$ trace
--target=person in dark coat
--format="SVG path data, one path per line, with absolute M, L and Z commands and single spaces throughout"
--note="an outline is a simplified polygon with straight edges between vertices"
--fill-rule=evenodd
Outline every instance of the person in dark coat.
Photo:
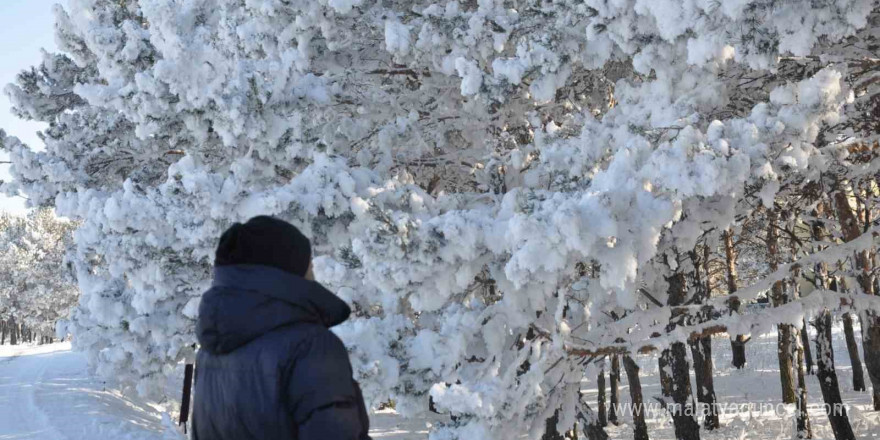
M 276 440 L 286 439 L 314 440 L 369 440 L 369 420 L 358 384 L 353 379 L 348 353 L 341 340 L 328 329 L 347 320 L 351 311 L 347 304 L 314 280 L 311 274 L 311 247 L 308 239 L 290 223 L 260 215 L 243 224 L 236 223 L 223 234 L 217 249 L 213 285 L 202 297 L 197 325 L 197 337 L 201 346 L 196 361 L 192 435 L 195 440 Z

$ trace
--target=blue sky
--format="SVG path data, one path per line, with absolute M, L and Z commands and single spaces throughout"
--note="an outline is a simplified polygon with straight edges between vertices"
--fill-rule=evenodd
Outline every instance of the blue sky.
M 41 47 L 51 52 L 56 50 L 54 39 L 54 16 L 51 9 L 59 0 L 0 0 L 0 90 L 13 81 L 17 72 L 41 62 Z M 0 93 L 0 127 L 10 135 L 16 136 L 29 145 L 39 147 L 43 145 L 35 133 L 45 125 L 19 120 L 9 112 L 10 103 L 5 93 Z M 23 198 L 10 199 L 0 195 L 0 211 L 18 213 L 25 212 Z M 0 179 L 9 180 L 8 165 L 0 165 Z M 6 160 L 4 153 L 0 160 Z

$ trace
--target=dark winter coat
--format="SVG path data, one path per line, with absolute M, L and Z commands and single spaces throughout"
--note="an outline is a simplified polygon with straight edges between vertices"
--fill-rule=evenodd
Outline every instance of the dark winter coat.
M 269 266 L 253 265 L 234 265 L 215 268 L 213 286 L 203 295 L 197 327 L 197 337 L 201 345 L 196 362 L 193 419 L 193 438 L 197 440 L 267 440 L 296 439 L 357 440 L 368 439 L 369 422 L 359 387 L 353 379 L 348 354 L 342 342 L 328 329 L 347 320 L 351 310 L 342 300 L 317 283 Z

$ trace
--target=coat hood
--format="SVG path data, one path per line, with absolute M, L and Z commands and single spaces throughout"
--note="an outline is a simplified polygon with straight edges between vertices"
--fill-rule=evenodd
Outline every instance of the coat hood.
M 299 323 L 313 323 L 322 325 L 328 328 L 342 323 L 349 317 L 351 310 L 347 304 L 320 284 L 269 266 L 255 265 L 229 265 L 215 268 L 213 286 L 202 295 L 196 332 L 198 340 L 202 348 L 214 354 L 228 353 L 275 329 Z

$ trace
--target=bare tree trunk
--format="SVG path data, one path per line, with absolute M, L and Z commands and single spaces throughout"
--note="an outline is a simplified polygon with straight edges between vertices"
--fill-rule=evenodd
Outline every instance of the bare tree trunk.
M 806 366 L 806 374 L 810 375 L 813 374 L 813 360 L 810 343 L 808 332 L 808 324 L 805 318 L 803 321 L 803 330 L 799 332 L 801 337 L 801 345 Z
M 597 417 L 599 426 L 603 427 L 607 426 L 606 403 L 606 396 L 605 373 L 603 368 L 599 373 L 597 379 L 598 394 L 597 397 Z
M 802 338 L 798 336 L 806 333 L 807 328 L 805 327 L 800 330 L 793 328 L 794 333 L 792 345 L 794 346 L 795 363 L 797 380 L 797 394 L 796 409 L 797 411 L 796 424 L 797 431 L 796 438 L 801 439 L 812 439 L 812 434 L 811 425 L 807 406 L 808 402 L 807 397 L 807 392 L 805 380 L 804 357 L 804 347 L 801 343 Z M 793 269 L 792 298 L 800 298 L 800 290 L 797 281 L 801 275 L 799 266 Z
M 548 418 L 545 422 L 545 431 L 540 440 L 564 440 L 565 438 L 562 434 L 557 431 L 557 426 L 559 415 L 558 409 L 552 417 Z
M 694 404 L 691 397 L 691 388 L 689 371 L 690 367 L 687 360 L 687 352 L 685 343 L 676 342 L 662 352 L 659 360 L 661 385 L 664 397 L 663 401 L 672 416 L 677 440 L 700 440 L 699 426 L 694 417 Z M 667 304 L 671 306 L 681 305 L 685 301 L 688 289 L 685 275 L 679 271 L 666 279 L 669 285 L 669 297 Z
M 817 331 L 816 340 L 816 372 L 829 420 L 837 440 L 847 440 L 855 438 L 845 410 L 842 405 L 838 381 L 834 365 L 834 357 L 831 338 L 831 313 L 825 308 L 813 322 Z M 836 289 L 836 282 L 830 287 L 826 263 L 818 263 L 815 267 L 814 283 L 817 289 L 825 290 L 831 287 Z M 826 234 L 824 224 L 821 220 L 814 220 L 811 226 L 811 238 L 816 242 L 820 242 L 824 239 Z M 820 204 L 812 215 L 817 218 L 821 217 L 824 206 Z
M 875 411 L 880 411 L 880 323 L 876 314 L 870 311 L 867 311 L 861 314 L 862 330 L 862 342 L 865 359 L 865 366 L 872 384 L 873 396 L 873 407 Z
M 796 403 L 795 383 L 793 374 L 791 338 L 791 326 L 786 324 L 778 324 L 777 350 L 783 403 Z M 778 244 L 778 213 L 775 208 L 768 210 L 767 241 L 770 271 L 775 272 L 778 268 L 780 258 Z M 777 281 L 772 288 L 771 298 L 774 308 L 789 302 L 782 281 Z
M 813 439 L 807 404 L 807 391 L 805 381 L 804 356 L 804 351 L 803 347 L 797 339 L 795 340 L 797 364 L 797 384 L 798 388 L 796 408 L 797 406 L 797 417 L 796 426 L 798 439 Z
M 0 345 L 1 345 L 5 344 L 8 325 L 6 321 L 0 321 Z
M 842 404 L 837 375 L 835 371 L 831 333 L 832 322 L 830 313 L 826 309 L 815 321 L 817 336 L 816 342 L 817 354 L 816 358 L 817 366 L 817 376 L 826 406 L 826 412 L 836 440 L 856 440 L 845 408 Z
M 708 430 L 712 430 L 717 429 L 720 425 L 713 380 L 713 363 L 711 355 L 711 337 L 706 336 L 690 343 L 692 356 L 694 362 L 695 380 L 697 388 L 697 399 L 705 411 L 703 425 Z
M 649 440 L 647 427 L 644 416 L 644 401 L 639 376 L 639 365 L 629 356 L 624 356 L 623 361 L 629 387 L 630 395 L 632 403 L 632 408 L 634 431 L 634 440 Z
M 846 312 L 843 316 L 844 329 L 847 348 L 852 365 L 853 383 L 853 391 L 865 391 L 866 389 L 864 376 L 857 342 L 854 335 L 852 314 Z
M 689 369 L 685 344 L 678 342 L 672 344 L 671 348 L 664 350 L 661 355 L 662 363 L 669 367 L 660 369 L 661 382 L 668 383 L 663 388 L 671 390 L 671 394 L 663 396 L 672 400 L 670 402 L 663 400 L 672 416 L 675 429 L 675 436 L 677 440 L 699 440 L 699 425 L 694 417 L 695 410 L 691 396 Z M 666 371 L 671 370 L 671 377 Z
M 713 366 L 711 342 L 711 336 L 705 336 L 689 342 L 694 363 L 695 381 L 697 399 L 701 407 L 701 412 L 704 416 L 703 426 L 708 430 L 714 430 L 720 426 L 713 377 Z M 704 282 L 700 268 L 708 269 L 707 265 L 709 258 L 708 246 L 704 246 L 702 259 L 697 251 L 690 253 L 694 268 L 693 280 L 694 302 L 702 305 L 709 297 L 708 270 Z
M 620 366 L 618 355 L 613 355 L 611 359 L 611 371 L 609 375 L 610 381 L 610 405 L 608 415 L 608 421 L 616 425 L 620 422 L 618 420 L 619 398 Z
M 728 293 L 732 294 L 737 291 L 738 287 L 736 265 L 736 257 L 733 240 L 733 232 L 729 229 L 723 232 L 723 239 L 725 251 L 726 263 L 726 277 Z M 745 345 L 745 335 L 735 335 L 731 340 L 732 364 L 736 369 L 740 369 L 744 368 L 746 364 Z M 741 313 L 741 302 L 737 299 L 731 301 L 730 305 L 732 312 Z
M 10 341 L 11 345 L 17 345 L 18 343 L 18 332 L 19 330 L 14 317 L 11 317 L 10 320 Z
M 873 396 L 874 410 L 880 410 L 880 322 L 878 322 L 877 315 L 871 312 L 866 312 L 862 317 L 863 347 L 865 359 L 865 368 L 871 381 L 874 391 Z M 845 242 L 849 242 L 859 237 L 862 231 L 859 224 L 859 220 L 854 214 L 846 193 L 841 187 L 833 196 L 835 210 L 843 233 Z M 868 250 L 855 253 L 855 263 L 858 274 L 857 278 L 860 287 L 866 295 L 873 295 L 877 293 L 874 288 L 873 266 Z M 868 222 L 864 225 L 867 229 Z

